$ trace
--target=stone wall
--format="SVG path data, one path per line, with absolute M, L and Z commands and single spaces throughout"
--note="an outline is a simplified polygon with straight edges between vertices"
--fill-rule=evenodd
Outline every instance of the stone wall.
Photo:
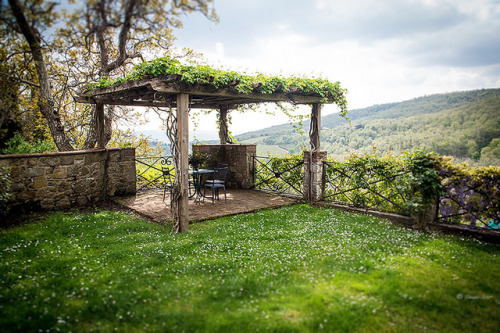
M 12 191 L 11 206 L 26 206 L 37 209 L 50 210 L 83 206 L 100 201 L 106 196 L 116 196 L 136 193 L 135 149 L 120 149 L 114 148 L 40 154 L 6 155 L 0 155 L 0 166 L 11 168 Z
M 228 164 L 228 174 L 226 184 L 227 188 L 239 188 L 248 189 L 252 187 L 253 179 L 253 159 L 256 155 L 256 145 L 235 145 L 230 144 L 226 145 L 193 145 L 191 150 L 209 154 L 208 167 L 212 168 L 216 167 L 218 163 Z

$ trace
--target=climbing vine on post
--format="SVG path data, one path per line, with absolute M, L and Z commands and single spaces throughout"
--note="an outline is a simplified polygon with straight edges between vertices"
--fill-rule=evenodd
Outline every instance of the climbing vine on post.
M 180 162 L 179 149 L 177 137 L 177 121 L 175 113 L 173 108 L 169 108 L 168 112 L 168 116 L 166 120 L 166 134 L 169 140 L 172 159 L 174 165 L 176 176 L 179 169 L 180 171 Z M 170 209 L 173 219 L 173 232 L 176 233 L 180 232 L 180 227 L 179 204 L 180 199 L 181 195 L 181 182 L 180 177 L 175 176 L 172 187 L 170 205 Z

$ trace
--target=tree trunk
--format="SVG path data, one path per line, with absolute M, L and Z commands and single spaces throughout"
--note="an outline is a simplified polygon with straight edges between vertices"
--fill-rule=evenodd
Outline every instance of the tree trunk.
M 227 116 L 228 110 L 226 106 L 221 106 L 219 110 L 219 117 L 218 121 L 219 127 L 219 134 L 220 144 L 223 145 L 230 143 L 228 127 L 227 122 Z
M 47 121 L 53 139 L 59 151 L 69 151 L 74 150 L 67 137 L 59 115 L 54 106 L 54 102 L 46 66 L 42 51 L 40 33 L 36 28 L 29 25 L 24 14 L 22 6 L 18 0 L 9 0 L 9 4 L 12 10 L 21 31 L 29 45 L 32 54 L 36 69 L 40 87 L 38 105 L 40 111 Z
M 89 125 L 89 130 L 88 130 L 86 139 L 82 148 L 85 149 L 90 149 L 94 148 L 97 142 L 97 112 L 96 110 L 97 106 L 93 104 L 91 114 L 92 114 L 92 118 Z
M 312 105 L 312 107 L 310 125 L 310 132 L 309 130 L 310 139 L 311 151 L 319 151 L 320 147 L 320 142 L 321 120 L 321 104 L 317 103 L 316 103 Z

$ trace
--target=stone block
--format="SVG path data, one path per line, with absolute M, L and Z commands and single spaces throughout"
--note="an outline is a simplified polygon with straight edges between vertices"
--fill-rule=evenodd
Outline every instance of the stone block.
M 123 159 L 128 159 L 126 160 L 134 159 L 135 157 L 135 149 L 128 148 L 130 149 L 123 149 L 121 150 L 121 154 Z
M 79 195 L 86 193 L 87 189 L 87 184 L 86 180 L 82 179 L 80 179 L 73 183 L 72 186 L 74 192 Z
M 52 174 L 52 178 L 57 179 L 61 179 L 66 178 L 68 174 L 68 170 L 67 167 L 58 167 L 54 169 Z
M 85 157 L 85 165 L 91 165 L 95 163 L 100 160 L 100 159 L 96 153 L 92 153 L 94 154 L 86 154 Z
M 36 166 L 40 164 L 38 158 L 30 158 L 28 159 L 27 160 L 27 166 L 30 167 Z
M 78 196 L 76 200 L 77 205 L 82 206 L 83 206 L 87 205 L 88 201 L 87 197 L 85 196 Z
M 22 179 L 25 178 L 23 174 L 23 172 L 24 168 L 19 166 L 15 166 L 11 167 L 10 175 L 12 180 Z
M 38 189 L 40 189 L 45 187 L 48 185 L 47 178 L 44 176 L 38 176 L 40 177 L 35 177 L 33 180 L 33 188 Z
M 76 170 L 78 170 L 77 176 L 80 177 L 85 177 L 89 175 L 90 173 L 89 167 L 87 166 L 82 166 Z
M 40 200 L 40 208 L 44 210 L 54 210 L 55 208 L 54 201 L 51 199 L 45 198 L 47 199 Z
M 74 164 L 77 165 L 81 165 L 85 164 L 85 155 L 76 155 L 74 158 Z
M 11 192 L 20 192 L 26 190 L 27 186 L 26 186 L 25 182 L 19 181 L 13 181 L 11 184 Z
M 59 157 L 55 156 L 52 156 L 48 157 L 43 157 L 39 159 L 40 161 L 39 163 L 42 165 L 53 167 L 55 167 L 59 165 L 60 163 Z
M 66 165 L 70 165 L 74 164 L 75 158 L 75 156 L 73 155 L 65 155 L 60 157 L 60 164 L 66 166 Z
M 57 192 L 62 192 L 68 194 L 66 195 L 71 195 L 71 194 L 73 191 L 70 181 L 62 181 L 64 182 L 59 182 L 57 185 Z
M 25 166 L 27 163 L 27 159 L 25 158 L 14 158 L 10 160 L 9 163 L 10 166 Z
M 54 205 L 58 208 L 66 208 L 71 207 L 70 197 L 68 196 L 65 196 L 58 198 L 58 200 L 54 200 Z
M 45 174 L 45 168 L 43 167 L 28 167 L 25 172 L 25 177 L 32 178 L 42 176 L 46 175 Z

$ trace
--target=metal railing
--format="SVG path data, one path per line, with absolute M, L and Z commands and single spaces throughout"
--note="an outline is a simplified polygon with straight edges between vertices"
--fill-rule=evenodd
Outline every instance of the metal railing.
M 136 181 L 137 191 L 141 191 L 157 189 L 164 189 L 163 171 L 161 167 L 166 167 L 173 168 L 173 163 L 172 156 L 156 156 L 152 157 L 135 157 L 136 165 Z
M 361 167 L 357 168 L 350 165 L 328 162 L 324 162 L 324 181 L 325 185 L 324 198 L 326 200 L 341 204 L 362 208 L 368 208 L 381 211 L 398 213 L 400 214 L 409 215 L 409 211 L 405 204 L 411 197 L 412 193 L 410 185 L 410 181 L 411 174 L 406 171 L 392 167 L 368 168 Z
M 279 194 L 286 194 L 296 196 L 303 196 L 304 168 L 304 163 L 303 159 L 291 159 L 275 157 L 264 157 L 256 156 L 253 160 L 253 165 L 254 187 L 260 190 L 268 191 Z

